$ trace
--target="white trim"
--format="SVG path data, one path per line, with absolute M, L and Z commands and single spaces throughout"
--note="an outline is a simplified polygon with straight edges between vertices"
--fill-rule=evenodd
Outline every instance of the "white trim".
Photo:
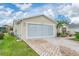
M 53 23 L 51 24 L 46 23 L 42 23 L 32 22 L 26 22 L 26 24 L 38 24 L 49 25 L 53 25 Z
M 52 36 L 47 36 L 43 37 L 39 36 L 40 37 L 35 36 L 37 37 L 31 37 L 27 39 L 42 39 L 53 38 L 53 34 Z
M 25 38 L 28 39 L 28 24 L 25 24 Z

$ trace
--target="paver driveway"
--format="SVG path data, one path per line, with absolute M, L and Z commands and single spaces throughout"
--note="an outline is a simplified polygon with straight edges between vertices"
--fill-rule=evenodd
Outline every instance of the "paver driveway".
M 62 55 L 69 56 L 79 56 L 79 43 L 74 41 L 69 40 L 66 38 L 55 38 L 51 39 L 47 39 L 43 40 L 43 39 L 29 40 L 28 41 L 29 46 L 33 48 L 39 55 L 44 56 L 62 56 L 60 55 L 64 56 Z
M 44 56 L 61 56 L 61 54 L 59 50 L 59 47 L 56 46 L 45 40 L 41 39 L 42 40 L 38 39 L 36 40 L 28 40 L 28 43 L 39 55 Z

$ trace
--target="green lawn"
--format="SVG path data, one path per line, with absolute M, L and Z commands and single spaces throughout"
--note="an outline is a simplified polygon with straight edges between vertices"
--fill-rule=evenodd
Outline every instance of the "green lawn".
M 38 56 L 38 54 L 31 48 L 23 41 L 16 41 L 16 37 L 10 35 L 6 33 L 4 36 L 4 39 L 2 40 L 0 40 L 0 56 Z

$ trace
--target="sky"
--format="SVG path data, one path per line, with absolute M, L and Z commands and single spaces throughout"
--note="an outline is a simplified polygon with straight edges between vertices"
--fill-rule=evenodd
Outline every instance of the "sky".
M 75 24 L 79 23 L 79 5 L 78 7 L 79 4 L 77 3 L 0 3 L 0 25 L 9 24 L 7 23 L 12 23 L 13 20 L 15 20 L 23 18 L 34 15 L 41 14 L 46 14 L 52 17 L 53 18 L 58 18 L 56 19 L 60 18 L 58 19 L 63 19 L 63 16 L 67 17 L 72 21 L 69 23 L 75 23 Z M 60 16 L 62 17 L 57 17 Z

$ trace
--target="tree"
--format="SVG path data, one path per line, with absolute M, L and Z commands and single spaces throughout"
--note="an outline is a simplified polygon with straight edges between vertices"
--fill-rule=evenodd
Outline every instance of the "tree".
M 57 27 L 57 32 L 58 30 L 57 35 L 58 36 L 66 36 L 67 32 L 66 34 L 66 28 L 64 28 L 64 26 L 70 24 L 68 23 L 67 22 L 62 20 L 63 21 L 56 21 L 58 22 Z

